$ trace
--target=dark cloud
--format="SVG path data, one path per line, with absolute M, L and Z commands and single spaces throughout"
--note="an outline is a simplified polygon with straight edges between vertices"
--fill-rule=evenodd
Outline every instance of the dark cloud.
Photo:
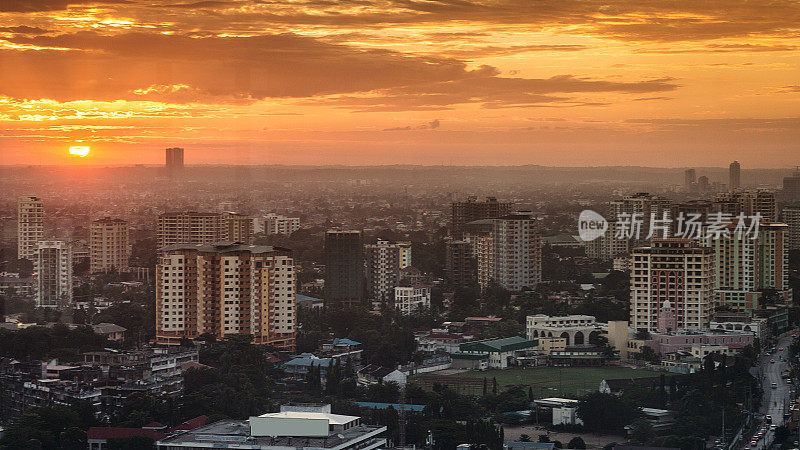
M 2 0 L 0 3 L 0 12 L 21 12 L 25 13 L 30 12 L 50 11 L 67 9 L 70 6 L 75 6 L 79 5 L 83 6 L 94 5 L 131 5 L 136 2 L 124 0 Z
M 421 130 L 438 129 L 440 126 L 440 119 L 434 120 L 415 127 L 410 126 L 386 128 L 381 131 L 402 131 Z
M 792 45 L 774 45 L 752 44 L 709 44 L 702 47 L 696 48 L 651 48 L 639 49 L 634 52 L 639 53 L 673 54 L 690 53 L 703 53 L 701 54 L 716 53 L 745 52 L 771 52 L 794 51 L 800 49 L 800 47 Z
M 50 31 L 45 29 L 37 27 L 33 27 L 22 25 L 20 26 L 0 27 L 0 32 L 5 32 L 19 34 L 42 34 L 47 33 Z

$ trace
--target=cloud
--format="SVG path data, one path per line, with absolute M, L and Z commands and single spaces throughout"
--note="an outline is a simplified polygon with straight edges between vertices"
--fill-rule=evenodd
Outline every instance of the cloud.
M 70 6 L 77 5 L 129 5 L 134 3 L 133 1 L 119 0 L 3 0 L 0 4 L 0 12 L 21 12 L 26 13 L 33 12 L 62 10 L 66 9 Z
M 792 45 L 774 45 L 752 44 L 710 44 L 696 48 L 648 48 L 635 50 L 635 53 L 677 54 L 686 53 L 704 53 L 702 54 L 715 53 L 748 52 L 771 52 L 794 51 L 800 49 L 800 47 Z
M 415 127 L 410 126 L 386 128 L 381 131 L 404 131 L 419 130 L 438 129 L 440 126 L 440 122 L 439 118 L 434 120 Z
M 42 34 L 47 33 L 50 31 L 45 29 L 37 27 L 33 27 L 22 25 L 20 26 L 0 27 L 0 32 L 3 32 L 19 34 Z

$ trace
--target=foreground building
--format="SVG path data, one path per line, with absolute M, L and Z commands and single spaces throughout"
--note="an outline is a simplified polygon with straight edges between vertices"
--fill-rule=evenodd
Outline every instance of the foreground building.
M 717 194 L 714 201 L 714 206 L 717 211 L 724 213 L 731 214 L 734 218 L 740 214 L 747 216 L 753 216 L 758 214 L 765 220 L 774 222 L 778 219 L 777 212 L 776 192 L 768 190 L 748 190 Z
M 590 336 L 594 334 L 600 334 L 600 328 L 594 316 L 584 315 L 554 316 L 549 316 L 542 314 L 532 315 L 526 317 L 526 332 L 528 340 L 534 340 L 540 338 L 560 338 L 565 339 L 565 346 L 589 346 Z
M 157 342 L 161 344 L 178 344 L 184 338 L 193 339 L 207 332 L 221 339 L 232 335 L 251 334 L 256 344 L 266 344 L 277 348 L 290 350 L 294 348 L 296 327 L 296 274 L 291 249 L 223 242 L 211 245 L 176 245 L 163 248 L 156 270 L 156 318 Z
M 31 195 L 19 196 L 18 203 L 17 232 L 18 258 L 34 261 L 36 254 L 36 244 L 43 239 L 44 232 L 43 223 L 43 204 L 41 198 Z
M 400 246 L 395 243 L 379 240 L 374 244 L 365 245 L 366 284 L 368 294 L 372 300 L 383 303 L 388 302 L 392 300 L 394 288 L 398 285 L 400 269 Z
M 669 238 L 653 240 L 652 246 L 637 248 L 632 252 L 630 324 L 633 329 L 658 330 L 664 331 L 690 329 L 704 329 L 708 327 L 714 300 L 714 261 L 713 249 L 698 244 L 690 239 Z
M 223 213 L 178 212 L 161 214 L 158 218 L 157 227 L 157 244 L 159 248 L 170 245 L 183 244 L 209 244 L 222 241 L 232 241 L 248 244 L 252 243 L 253 235 L 253 223 L 252 218 L 243 215 L 227 212 Z
M 123 272 L 128 270 L 131 251 L 129 239 L 129 226 L 127 221 L 120 219 L 114 219 L 107 217 L 92 222 L 90 230 L 90 269 L 91 273 L 105 272 L 113 270 Z
M 36 246 L 34 265 L 37 281 L 37 289 L 36 306 L 47 308 L 66 308 L 72 306 L 73 296 L 73 262 L 71 246 L 67 242 L 54 240 L 55 241 L 39 241 Z
M 247 420 L 223 420 L 183 433 L 179 433 L 162 439 L 156 442 L 156 449 L 163 450 L 196 449 L 201 448 L 245 448 L 255 450 L 282 450 L 300 448 L 307 450 L 322 449 L 353 449 L 366 450 L 386 447 L 386 439 L 382 436 L 388 428 L 384 426 L 362 424 L 360 417 L 335 414 L 331 413 L 330 405 L 281 405 L 281 411 L 251 417 Z

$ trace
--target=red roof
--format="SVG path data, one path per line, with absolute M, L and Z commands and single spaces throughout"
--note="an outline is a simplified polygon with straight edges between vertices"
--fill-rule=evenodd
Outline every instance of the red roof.
M 90 427 L 87 433 L 87 438 L 91 440 L 105 440 L 117 438 L 128 438 L 136 436 L 144 436 L 152 438 L 155 441 L 159 440 L 165 437 L 166 433 L 157 430 L 138 428 L 101 427 Z
M 209 419 L 207 415 L 203 415 L 190 419 L 186 421 L 172 429 L 172 431 L 190 431 L 199 428 L 208 424 Z
M 163 424 L 155 421 L 142 426 L 143 429 L 151 429 L 155 430 L 164 429 L 167 427 Z

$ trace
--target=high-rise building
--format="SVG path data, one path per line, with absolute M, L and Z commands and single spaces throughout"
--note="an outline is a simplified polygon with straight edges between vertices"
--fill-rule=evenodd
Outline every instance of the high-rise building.
M 494 197 L 488 197 L 482 202 L 478 201 L 476 196 L 471 196 L 465 201 L 452 203 L 451 231 L 451 235 L 456 238 L 461 239 L 465 225 L 470 222 L 482 219 L 491 219 L 503 216 L 509 214 L 512 210 L 513 204 L 509 202 L 500 202 Z
M 272 235 L 276 234 L 289 235 L 300 229 L 300 219 L 296 217 L 288 217 L 273 213 L 269 213 L 259 220 L 262 229 L 257 231 Z
M 253 235 L 252 218 L 234 213 L 210 213 L 190 212 L 162 213 L 158 218 L 157 231 L 157 243 L 159 247 L 178 244 L 209 244 L 224 241 L 230 241 L 248 244 L 252 243 Z
M 493 239 L 494 268 L 494 280 L 503 288 L 512 291 L 518 291 L 528 288 L 532 289 L 542 281 L 542 240 L 535 219 L 530 213 L 519 212 L 495 219 L 492 235 Z
M 782 192 L 784 200 L 791 202 L 795 202 L 800 201 L 800 167 L 798 167 L 791 176 L 784 177 L 783 182 L 783 187 Z
M 696 178 L 696 169 L 686 169 L 684 173 L 685 174 L 684 181 L 684 187 L 687 192 L 691 192 L 695 188 Z
M 445 244 L 445 276 L 451 285 L 460 286 L 472 286 L 476 284 L 477 280 L 477 269 L 475 260 L 470 242 L 463 240 L 448 239 Z
M 402 241 L 404 242 L 397 242 L 396 244 L 399 249 L 399 256 L 398 254 L 399 261 L 399 265 L 400 269 L 412 266 L 412 242 Z
M 782 221 L 788 225 L 787 236 L 788 249 L 791 250 L 800 249 L 800 203 L 792 205 L 784 207 L 782 214 Z
M 123 272 L 128 270 L 131 251 L 129 239 L 129 223 L 124 220 L 107 217 L 92 222 L 90 230 L 90 271 L 94 273 L 114 270 Z
M 691 200 L 686 202 L 676 203 L 671 205 L 671 209 L 670 216 L 672 220 L 672 224 L 671 235 L 674 236 L 679 232 L 678 227 L 683 225 L 687 220 L 693 220 L 695 217 L 700 223 L 705 224 L 708 219 L 708 215 L 714 211 L 714 206 L 711 201 L 703 200 Z
M 326 304 L 331 305 L 335 304 L 354 305 L 360 304 L 365 299 L 364 253 L 361 231 L 349 230 L 328 230 L 325 236 L 325 247 L 324 251 L 325 269 L 324 300 Z
M 43 239 L 44 232 L 43 221 L 43 204 L 41 198 L 31 195 L 19 196 L 18 203 L 17 232 L 18 254 L 18 258 L 33 261 L 36 256 L 36 244 Z
M 758 245 L 756 240 L 734 233 L 733 224 L 729 230 L 729 234 L 713 238 L 709 237 L 705 240 L 707 246 L 713 248 L 714 270 L 714 281 L 715 303 L 719 306 L 726 306 L 737 311 L 751 311 L 757 308 L 761 294 L 758 290 L 757 274 L 758 260 Z
M 710 191 L 710 184 L 709 180 L 707 176 L 700 176 L 697 181 L 697 190 L 701 193 L 706 193 Z
M 169 174 L 176 174 L 182 171 L 184 167 L 184 149 L 176 147 L 174 148 L 167 148 L 165 152 L 166 160 L 166 168 Z
M 729 169 L 729 189 L 732 191 L 741 188 L 740 175 L 741 169 L 739 161 L 735 161 L 730 164 Z
M 207 333 L 219 338 L 245 334 L 253 336 L 254 343 L 268 345 L 279 349 L 294 350 L 296 329 L 296 272 L 291 250 L 275 247 L 226 243 L 204 245 L 172 245 L 162 249 L 156 269 L 156 341 L 161 344 L 179 344 L 183 338 L 191 339 Z
M 788 243 L 786 237 L 788 230 L 788 225 L 783 223 L 762 223 L 758 235 L 758 266 L 757 281 L 759 290 L 776 292 L 777 299 L 785 303 L 791 302 L 792 292 L 789 283 Z
M 715 195 L 714 206 L 716 211 L 731 214 L 734 218 L 740 214 L 747 216 L 753 216 L 760 213 L 761 218 L 767 221 L 777 221 L 777 205 L 775 191 L 760 189 L 758 190 L 752 190 L 722 193 Z
M 653 224 L 653 237 L 665 237 L 665 231 L 658 226 L 660 221 L 664 219 L 670 220 L 673 207 L 668 199 L 646 193 L 636 193 L 611 202 L 608 211 L 608 228 L 605 235 L 586 243 L 587 256 L 604 260 L 611 260 L 616 256 L 629 253 L 633 247 L 647 244 L 651 226 Z M 655 218 L 657 223 L 650 220 Z
M 392 300 L 394 289 L 398 284 L 399 279 L 400 265 L 400 248 L 397 244 L 387 241 L 379 240 L 374 244 L 365 245 L 366 282 L 367 292 L 371 300 L 382 302 L 388 302 Z
M 667 328 L 672 330 L 703 329 L 708 327 L 714 300 L 714 270 L 713 249 L 699 244 L 691 239 L 668 238 L 653 240 L 650 246 L 636 248 L 632 251 L 630 324 L 632 328 L 654 331 Z
M 37 307 L 65 309 L 72 305 L 73 297 L 72 249 L 67 242 L 55 240 L 37 242 L 35 251 L 34 268 L 37 280 L 37 292 L 36 303 Z
M 484 289 L 488 287 L 490 283 L 494 278 L 494 240 L 491 232 L 483 234 L 466 234 L 464 240 L 470 243 L 472 255 L 477 267 L 477 281 L 479 286 Z

